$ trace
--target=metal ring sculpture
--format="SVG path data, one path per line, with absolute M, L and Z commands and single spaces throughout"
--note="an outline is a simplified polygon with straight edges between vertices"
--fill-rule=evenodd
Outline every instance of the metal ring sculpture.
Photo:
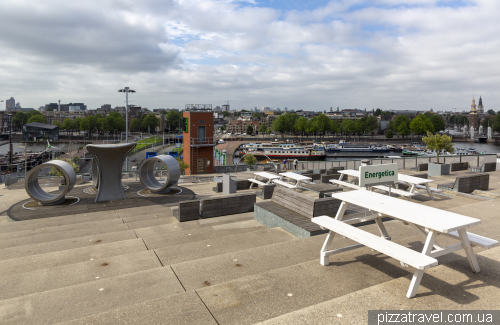
M 25 188 L 29 196 L 43 205 L 54 205 L 63 203 L 65 200 L 65 195 L 74 188 L 76 180 L 76 174 L 73 167 L 67 162 L 59 160 L 52 160 L 37 166 L 30 171 L 27 176 L 25 182 Z M 62 172 L 64 176 L 66 186 L 62 193 L 54 194 L 45 192 L 39 185 L 38 177 L 41 170 L 47 167 L 52 167 L 56 168 Z
M 97 180 L 92 182 L 97 182 L 98 187 L 98 191 L 95 202 L 108 201 L 121 199 L 125 199 L 121 180 L 122 178 L 122 166 L 127 156 L 136 145 L 135 143 L 129 143 L 127 144 L 110 144 L 96 145 L 90 144 L 86 146 L 88 151 L 93 154 L 93 158 L 96 163 L 97 171 Z
M 181 175 L 181 170 L 179 164 L 176 159 L 169 155 L 159 155 L 161 156 L 151 157 L 143 161 L 139 168 L 139 173 L 141 184 L 153 193 L 169 193 L 171 186 L 177 183 Z M 154 166 L 156 162 L 161 162 L 165 166 L 165 170 L 163 171 L 167 173 L 167 179 L 165 183 L 161 183 L 155 178 L 154 173 Z

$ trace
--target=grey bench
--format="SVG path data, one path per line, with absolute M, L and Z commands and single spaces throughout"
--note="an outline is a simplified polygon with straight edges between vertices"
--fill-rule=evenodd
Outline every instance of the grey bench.
M 270 166 L 257 166 L 257 171 L 271 171 L 273 168 Z
M 475 190 L 488 190 L 489 186 L 489 174 L 485 173 L 470 175 L 457 177 L 454 183 L 450 183 L 438 184 L 437 188 L 446 190 L 450 191 L 466 193 L 471 193 Z
M 185 221 L 198 220 L 200 217 L 200 200 L 191 200 L 189 201 L 183 201 L 179 202 L 178 207 L 174 209 L 173 210 L 173 214 L 176 219 L 181 222 Z
M 338 171 L 340 170 L 344 170 L 346 168 L 342 167 L 335 167 L 331 168 L 327 170 L 326 170 L 325 174 L 328 175 L 339 175 Z
M 325 183 L 330 184 L 330 180 L 335 179 L 339 179 L 339 174 L 333 174 L 329 175 L 328 174 L 324 175 L 321 175 L 320 181 L 321 183 Z
M 318 216 L 325 215 L 334 217 L 338 211 L 341 201 L 330 197 L 318 199 L 313 198 L 286 188 L 278 187 L 274 189 L 271 200 L 256 203 L 254 209 L 254 219 L 268 228 L 280 227 L 285 230 L 301 238 L 322 234 L 327 232 L 311 221 L 311 218 Z
M 409 170 L 420 171 L 428 171 L 428 163 L 420 163 L 422 164 L 418 164 L 416 168 L 412 168 Z
M 267 199 L 271 199 L 275 188 L 276 188 L 276 184 L 267 184 L 262 186 L 262 189 L 259 190 L 255 192 L 256 196 L 261 199 L 265 200 Z
M 317 173 L 302 173 L 301 175 L 308 177 L 310 177 L 312 182 L 316 181 L 320 181 L 321 177 L 321 174 Z
M 254 211 L 254 205 L 256 201 L 256 193 L 246 193 L 244 194 L 239 194 L 229 195 L 205 199 L 201 200 L 200 210 L 200 214 L 201 218 L 209 218 L 227 215 L 229 215 Z
M 456 163 L 451 163 L 451 169 L 452 173 L 454 171 L 468 170 L 469 169 L 469 165 L 468 162 L 458 162 Z
M 237 190 L 244 190 L 249 189 L 250 185 L 250 183 L 248 180 L 238 179 L 237 181 L 236 179 Z M 214 188 L 213 186 L 213 191 L 217 193 L 222 193 L 223 191 L 223 189 L 222 182 L 216 182 L 216 186 Z
M 471 171 L 474 172 L 482 172 L 480 173 L 491 172 L 496 171 L 496 162 L 492 162 L 490 163 L 485 163 L 480 167 L 473 167 Z

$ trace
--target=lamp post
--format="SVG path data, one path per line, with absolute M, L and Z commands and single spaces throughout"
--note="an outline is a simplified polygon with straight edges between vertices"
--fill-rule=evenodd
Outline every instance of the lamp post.
M 12 137 L 12 114 L 10 113 L 8 114 L 9 118 L 9 123 L 10 129 L 9 134 L 9 138 L 10 156 L 10 170 L 12 175 L 13 173 L 13 154 Z
M 123 89 L 118 90 L 118 92 L 125 92 L 126 94 L 126 143 L 128 143 L 128 109 L 129 111 L 128 102 L 128 94 L 131 93 L 135 93 L 135 91 L 130 89 L 128 88 L 130 87 L 126 87 Z M 128 155 L 126 158 L 126 170 L 128 170 Z

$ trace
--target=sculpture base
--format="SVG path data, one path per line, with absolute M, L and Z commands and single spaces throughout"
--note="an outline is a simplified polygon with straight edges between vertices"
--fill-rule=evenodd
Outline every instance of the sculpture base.
M 49 203 L 39 202 L 38 200 L 38 205 L 41 206 L 50 206 L 63 204 L 65 201 L 66 200 L 64 196 L 62 198 L 54 202 Z

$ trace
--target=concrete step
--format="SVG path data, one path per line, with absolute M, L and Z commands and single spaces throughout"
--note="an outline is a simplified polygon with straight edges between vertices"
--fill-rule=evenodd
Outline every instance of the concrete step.
M 398 262 L 375 253 L 368 248 L 357 249 L 358 255 L 354 257 L 344 253 L 337 256 L 334 263 L 327 267 L 320 265 L 319 259 L 312 261 L 277 269 L 212 286 L 207 280 L 205 288 L 198 289 L 197 292 L 219 324 L 251 324 L 271 318 L 319 303 L 397 278 L 408 275 L 408 271 L 400 266 Z
M 463 310 L 465 305 L 467 310 L 497 310 L 499 301 L 491 298 L 499 295 L 498 282 L 500 266 L 500 247 L 477 253 L 478 262 L 481 268 L 481 272 L 477 273 L 472 272 L 466 258 L 458 259 L 452 262 L 429 269 L 424 274 L 416 298 L 408 299 L 405 296 L 411 281 L 410 275 L 392 280 L 320 303 L 316 304 L 258 323 L 258 325 L 276 325 L 280 324 L 295 325 L 309 324 L 313 325 L 334 324 L 368 324 L 368 310 L 394 310 L 396 305 L 398 309 L 413 310 L 428 310 L 430 306 L 437 306 L 443 310 Z M 471 283 L 476 283 L 481 285 L 471 287 Z
M 0 324 L 55 324 L 80 318 L 148 301 L 166 297 L 185 291 L 170 268 L 160 267 L 153 269 L 72 286 L 4 300 L 0 302 Z
M 130 207 L 123 209 L 116 209 L 115 212 L 120 218 L 136 217 L 145 214 L 149 214 L 147 215 L 154 214 L 160 216 L 172 216 L 171 208 L 163 205 L 149 205 L 151 206 L 140 207 L 136 207 L 130 208 Z
M 101 245 L 103 244 L 137 238 L 135 234 L 131 229 L 126 231 L 121 231 L 75 238 L 28 245 L 0 249 L 0 260 L 2 260 L 52 252 L 68 250 L 76 248 Z
M 118 218 L 118 216 L 113 212 L 98 212 L 94 213 L 87 213 L 63 216 L 39 219 L 28 220 L 24 221 L 19 221 L 4 223 L 0 223 L 0 233 L 15 231 L 29 230 L 38 228 L 42 228 L 58 226 L 81 223 L 86 222 L 105 220 L 109 219 Z
M 198 241 L 244 233 L 261 229 L 267 229 L 254 220 L 248 220 L 227 224 L 211 226 L 175 232 L 170 232 L 160 235 L 145 237 L 143 239 L 148 249 L 154 249 L 185 244 Z
M 319 251 L 327 235 L 320 235 L 311 237 L 299 239 L 258 247 L 249 247 L 245 249 L 237 251 L 171 265 L 171 266 L 186 290 L 194 290 L 205 287 L 207 282 L 214 285 L 234 280 L 240 278 L 280 268 L 315 260 L 319 260 Z M 350 240 L 342 239 L 335 246 L 345 246 L 353 244 Z M 203 273 L 198 271 L 203 269 Z
M 0 241 L 5 239 L 26 237 L 45 234 L 54 234 L 58 233 L 90 228 L 99 227 L 105 227 L 109 225 L 123 224 L 122 220 L 118 218 L 110 218 L 112 219 L 96 220 L 92 221 L 66 225 L 47 227 L 43 228 L 39 227 L 32 227 L 32 229 L 26 230 L 15 231 L 0 233 Z
M 169 216 L 165 216 L 163 217 L 156 217 L 144 220 L 132 222 L 128 222 L 127 225 L 130 229 L 135 229 L 149 227 L 161 225 L 172 224 L 176 224 L 180 222 L 173 216 L 167 217 Z
M 0 276 L 7 276 L 13 274 L 18 274 L 26 272 L 30 272 L 42 269 L 59 267 L 61 266 L 84 262 L 137 252 L 146 251 L 147 249 L 142 239 L 134 239 L 119 241 L 84 247 L 51 252 L 43 254 L 34 255 L 8 259 L 0 261 Z
M 193 324 L 204 325 L 218 325 L 195 292 L 186 292 L 167 297 L 106 312 L 75 320 L 59 324 L 60 325 L 77 325 L 100 324 L 114 325 L 133 324 L 148 324 L 189 325 Z
M 295 237 L 281 229 L 265 229 L 258 229 L 246 233 L 208 239 L 175 246 L 171 246 L 163 248 L 155 249 L 157 255 L 163 265 L 170 265 L 192 260 L 205 258 L 213 256 L 246 249 L 253 247 L 257 247 L 264 246 L 280 242 L 291 242 Z
M 135 230 L 137 236 L 142 238 L 150 236 L 160 235 L 169 232 L 179 231 L 215 226 L 213 225 L 218 225 L 249 220 L 253 220 L 253 211 L 248 213 L 238 214 L 234 215 L 205 219 L 195 220 L 186 222 L 182 222 L 157 226 L 141 228 Z
M 130 223 L 134 222 L 141 221 L 158 218 L 172 217 L 173 215 L 170 209 L 166 210 L 170 212 L 166 213 L 157 213 L 159 212 L 151 213 L 147 213 L 137 214 L 129 216 L 124 216 L 122 218 L 118 212 L 119 219 L 120 218 L 126 223 Z
M 80 229 L 69 231 L 35 235 L 25 237 L 4 239 L 0 240 L 0 249 L 2 249 L 20 246 L 30 245 L 49 242 L 88 236 L 129 230 L 126 224 L 120 223 L 116 224 L 109 224 L 104 226 L 100 225 L 89 228 Z
M 153 251 L 142 251 L 134 253 L 91 260 L 79 263 L 47 268 L 24 273 L 13 273 L 7 276 L 0 277 L 0 300 L 8 299 L 31 294 L 70 286 L 88 282 L 94 282 L 98 280 L 151 269 L 161 267 L 159 260 Z

